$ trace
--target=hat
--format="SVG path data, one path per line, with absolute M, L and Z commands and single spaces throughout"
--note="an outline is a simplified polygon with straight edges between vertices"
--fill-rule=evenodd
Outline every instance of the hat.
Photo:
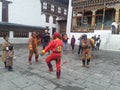
M 59 38 L 60 40 L 61 37 L 59 33 L 58 32 L 54 32 L 53 39 Z

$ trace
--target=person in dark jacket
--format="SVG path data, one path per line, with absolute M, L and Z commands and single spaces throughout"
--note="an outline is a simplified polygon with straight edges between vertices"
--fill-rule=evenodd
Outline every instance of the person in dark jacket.
M 71 44 L 72 50 L 74 50 L 75 42 L 76 41 L 74 35 L 73 35 L 71 39 Z
M 50 41 L 50 32 L 49 34 L 48 30 L 45 30 L 45 32 L 42 37 L 43 37 L 43 49 L 47 46 Z

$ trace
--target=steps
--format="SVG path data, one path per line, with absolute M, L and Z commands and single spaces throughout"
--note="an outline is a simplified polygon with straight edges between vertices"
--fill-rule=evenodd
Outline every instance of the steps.
M 106 50 L 120 51 L 120 35 L 115 35 L 111 34 L 107 40 L 105 45 L 104 48 Z

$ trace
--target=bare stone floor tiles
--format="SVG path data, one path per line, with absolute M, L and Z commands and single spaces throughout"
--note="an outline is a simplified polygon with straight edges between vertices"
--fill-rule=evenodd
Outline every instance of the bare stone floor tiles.
M 120 52 L 106 51 L 102 50 L 98 51 L 94 51 L 96 52 L 94 55 L 93 59 L 91 61 L 90 69 L 81 67 L 81 56 L 77 54 L 77 49 L 78 47 L 76 46 L 74 51 L 71 51 L 69 47 L 68 50 L 63 52 L 61 69 L 62 68 L 61 78 L 60 80 L 56 79 L 56 74 L 55 70 L 56 70 L 54 61 L 52 62 L 54 69 L 54 70 L 52 73 L 48 72 L 48 68 L 45 62 L 45 58 L 49 55 L 47 54 L 43 56 L 39 56 L 39 60 L 41 60 L 37 63 L 35 63 L 34 57 L 33 55 L 32 65 L 28 65 L 27 61 L 28 57 L 28 50 L 27 45 L 22 45 L 22 47 L 19 45 L 15 45 L 15 53 L 16 59 L 12 62 L 14 62 L 13 67 L 14 71 L 12 72 L 8 72 L 4 67 L 3 63 L 1 61 L 0 64 L 0 90 L 120 90 Z M 41 48 L 43 47 L 39 46 L 39 52 L 43 49 Z M 0 53 L 1 55 L 1 50 Z

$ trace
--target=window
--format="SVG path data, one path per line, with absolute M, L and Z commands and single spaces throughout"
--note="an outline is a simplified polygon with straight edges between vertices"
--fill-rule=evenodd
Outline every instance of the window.
M 53 23 L 56 24 L 56 16 L 53 16 Z
M 14 37 L 19 38 L 28 38 L 29 34 L 28 32 L 20 32 L 16 31 L 18 32 L 14 32 Z
M 49 23 L 49 15 L 46 15 L 46 22 Z
M 58 13 L 61 13 L 61 9 L 62 8 L 58 7 Z
M 9 31 L 0 31 L 0 37 L 9 36 Z
M 52 35 L 53 35 L 55 31 L 56 33 L 56 28 L 52 28 Z
M 67 11 L 68 10 L 64 9 L 64 15 L 67 15 Z
M 43 9 L 47 9 L 47 3 L 45 2 L 43 2 Z
M 49 26 L 46 26 L 46 30 L 50 31 L 49 30 Z
M 51 11 L 54 12 L 54 5 L 51 5 Z

